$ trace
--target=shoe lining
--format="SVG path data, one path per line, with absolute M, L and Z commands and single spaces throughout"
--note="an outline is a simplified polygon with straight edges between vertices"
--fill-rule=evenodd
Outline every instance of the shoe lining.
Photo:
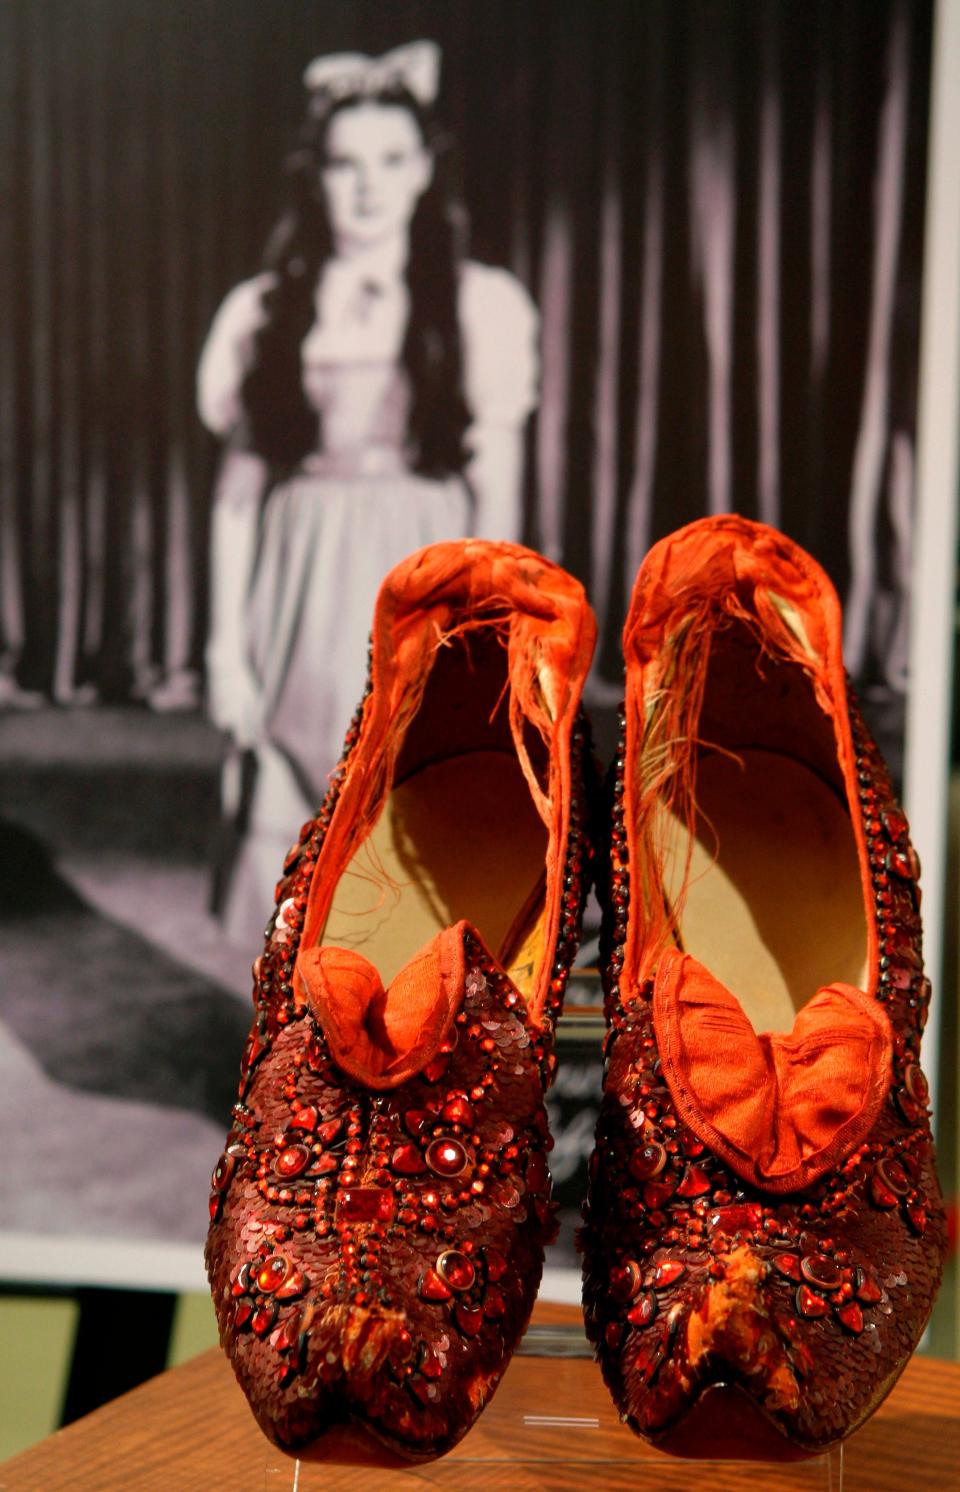
M 713 641 L 700 720 L 700 740 L 695 763 L 695 813 L 692 836 L 682 817 L 663 806 L 659 811 L 658 837 L 665 850 L 664 883 L 669 901 L 678 908 L 678 941 L 736 996 L 756 1031 L 789 1033 L 798 1011 L 825 985 L 840 982 L 867 988 L 867 932 L 858 851 L 848 811 L 831 722 L 818 705 L 807 672 L 795 663 L 760 655 L 755 637 L 744 627 L 733 626 Z M 683 885 L 690 850 L 689 880 Z
M 734 757 L 713 753 L 700 758 L 697 780 L 698 811 L 687 886 L 680 919 L 681 945 L 735 994 L 756 1031 L 789 1033 L 799 1010 L 824 985 L 841 981 L 863 989 L 866 981 L 865 928 L 856 848 L 847 814 L 833 792 L 809 768 L 783 755 L 747 748 Z M 668 848 L 664 879 L 672 901 L 679 888 L 690 838 L 679 819 L 667 813 L 660 831 Z
M 396 779 L 376 824 L 357 849 L 337 885 L 319 942 L 356 950 L 376 966 L 385 988 L 415 953 L 438 932 L 463 919 L 472 924 L 525 997 L 531 993 L 542 955 L 548 837 L 512 745 L 506 707 L 506 651 L 492 631 L 458 638 L 441 650 L 398 759 Z

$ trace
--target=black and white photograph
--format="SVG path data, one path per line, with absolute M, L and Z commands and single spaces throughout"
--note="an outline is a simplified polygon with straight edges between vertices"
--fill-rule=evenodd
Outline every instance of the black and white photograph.
M 252 1012 L 253 974 L 289 850 L 322 803 L 365 686 L 373 605 L 385 575 L 421 547 L 464 538 L 525 544 L 581 581 L 597 619 L 597 646 L 583 695 L 600 770 L 615 757 L 625 676 L 621 637 L 637 572 L 653 545 L 692 520 L 733 513 L 782 531 L 825 569 L 842 602 L 844 662 L 899 793 L 905 784 L 916 618 L 921 345 L 936 5 L 930 0 L 391 0 L 9 0 L 0 7 L 0 945 L 0 1275 L 8 1287 L 203 1291 L 210 1176 L 224 1145 Z M 580 1302 L 580 1216 L 601 1096 L 600 905 L 592 897 L 558 1035 L 559 1073 L 547 1100 L 560 1237 L 547 1253 L 548 1299 Z M 956 1035 L 955 983 L 947 979 L 926 1040 L 946 1068 Z M 943 1110 L 943 1154 L 955 1157 L 954 1116 Z

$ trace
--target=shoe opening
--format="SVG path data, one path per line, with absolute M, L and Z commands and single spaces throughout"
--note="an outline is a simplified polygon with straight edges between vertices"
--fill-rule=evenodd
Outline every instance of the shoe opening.
M 772 651 L 750 620 L 728 617 L 698 638 L 703 689 L 684 775 L 674 775 L 655 809 L 655 834 L 661 852 L 664 892 L 673 912 L 677 942 L 735 994 L 756 1031 L 790 1032 L 797 1013 L 823 986 L 839 982 L 865 990 L 868 977 L 868 933 L 859 853 L 832 718 L 825 713 L 814 685 L 813 670 L 797 658 Z M 806 650 L 801 617 L 793 627 L 788 614 L 784 618 L 802 652 Z
M 517 753 L 509 716 L 510 685 L 505 631 L 492 617 L 489 625 L 449 635 L 438 648 L 416 712 L 406 729 L 389 791 L 372 829 L 356 849 L 336 885 L 320 942 L 361 953 L 377 970 L 386 989 L 414 955 L 443 930 L 464 920 L 474 927 L 524 996 L 533 988 L 543 950 L 543 923 L 548 835 Z M 537 731 L 528 730 L 523 741 L 530 769 L 542 791 L 546 792 L 547 750 Z

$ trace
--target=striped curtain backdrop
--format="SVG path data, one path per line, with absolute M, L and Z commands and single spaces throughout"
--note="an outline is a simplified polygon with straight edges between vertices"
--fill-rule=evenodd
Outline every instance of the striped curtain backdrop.
M 215 450 L 195 419 L 195 360 L 214 309 L 231 284 L 258 269 L 260 249 L 283 200 L 280 164 L 299 123 L 303 66 L 326 50 L 377 51 L 425 35 L 444 49 L 440 110 L 454 140 L 476 257 L 510 266 L 530 288 L 542 314 L 542 399 L 529 436 L 528 539 L 586 580 L 602 626 L 593 696 L 610 700 L 619 691 L 618 634 L 635 569 L 652 540 L 701 513 L 737 510 L 784 527 L 827 565 L 845 600 L 851 669 L 892 709 L 904 690 L 931 5 L 925 0 L 418 0 L 390 5 L 352 0 L 7 0 L 0 8 L 0 656 L 1 680 L 60 699 L 128 697 L 201 665 L 205 627 L 209 509 Z

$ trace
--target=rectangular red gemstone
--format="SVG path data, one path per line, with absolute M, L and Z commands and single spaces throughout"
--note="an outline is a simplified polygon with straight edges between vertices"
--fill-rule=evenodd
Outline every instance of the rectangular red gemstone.
M 388 1189 L 377 1187 L 347 1189 L 339 1194 L 336 1201 L 336 1220 L 353 1223 L 390 1222 L 394 1216 L 395 1200 L 393 1192 Z

